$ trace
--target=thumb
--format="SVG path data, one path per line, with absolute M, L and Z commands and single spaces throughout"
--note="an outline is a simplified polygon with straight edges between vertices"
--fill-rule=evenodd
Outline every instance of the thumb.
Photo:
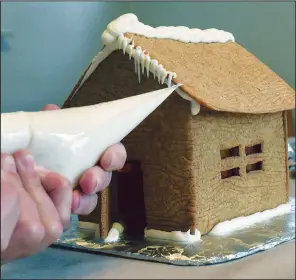
M 17 191 L 14 186 L 9 183 L 5 176 L 4 172 L 1 169 L 1 252 L 5 251 L 9 244 L 12 235 L 16 225 L 19 219 L 20 212 L 19 199 L 19 195 Z
M 59 106 L 58 106 L 54 104 L 48 104 L 44 106 L 42 110 L 43 111 L 49 111 L 56 110 L 60 109 Z

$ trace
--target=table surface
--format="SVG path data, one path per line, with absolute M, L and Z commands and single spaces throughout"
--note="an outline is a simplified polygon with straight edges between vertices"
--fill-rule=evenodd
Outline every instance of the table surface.
M 216 265 L 196 267 L 185 267 L 114 257 L 104 256 L 58 249 L 50 248 L 36 255 L 10 263 L 1 266 L 1 279 L 68 279 L 66 278 L 86 279 L 154 279 L 152 278 L 164 279 L 168 278 L 173 279 L 246 279 L 254 278 L 261 279 L 295 279 L 295 240 L 281 244 L 267 251 L 261 252 L 232 262 Z M 295 196 L 295 181 L 291 181 L 291 196 Z

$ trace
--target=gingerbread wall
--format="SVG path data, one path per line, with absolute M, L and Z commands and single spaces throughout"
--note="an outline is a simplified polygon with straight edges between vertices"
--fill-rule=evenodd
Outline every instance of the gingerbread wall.
M 191 126 L 194 143 L 193 171 L 196 179 L 197 223 L 199 230 L 203 233 L 207 232 L 218 222 L 276 207 L 280 204 L 288 201 L 287 181 L 285 129 L 283 113 L 260 115 L 252 115 L 211 112 L 203 112 L 196 118 L 192 119 Z M 231 175 L 232 177 L 221 179 Z
M 148 228 L 167 230 L 178 230 L 187 231 L 195 222 L 196 212 L 194 179 L 192 175 L 192 143 L 189 137 L 190 103 L 176 94 L 173 94 L 153 113 L 127 137 L 123 141 L 128 153 L 128 160 L 140 160 L 143 172 L 145 203 Z M 103 61 L 92 75 L 80 89 L 67 106 L 83 106 L 139 94 L 166 87 L 166 85 L 160 85 L 153 78 L 141 77 L 141 83 L 138 82 L 138 78 L 134 71 L 134 62 L 120 52 L 115 52 Z
M 271 208 L 287 201 L 285 154 L 285 134 L 282 113 L 263 115 L 253 115 L 222 113 L 204 110 L 197 116 L 191 116 L 189 103 L 176 94 L 173 94 L 153 113 L 122 141 L 127 148 L 128 160 L 140 160 L 143 172 L 146 215 L 148 228 L 170 231 L 175 230 L 187 231 L 195 226 L 203 233 L 208 232 L 217 222 Z M 93 104 L 105 101 L 109 101 L 158 89 L 167 85 L 160 86 L 154 79 L 142 76 L 139 84 L 137 75 L 134 71 L 134 62 L 119 51 L 112 54 L 104 60 L 71 100 L 70 106 L 80 106 Z M 262 153 L 255 155 L 244 156 L 245 145 L 262 144 Z M 240 157 L 221 159 L 220 150 L 237 147 Z M 262 161 L 262 169 L 246 174 L 246 165 L 256 163 Z M 236 167 L 240 168 L 239 175 L 221 180 L 221 175 L 225 177 L 232 173 L 235 175 L 236 169 L 228 172 L 222 172 Z M 251 166 L 251 168 L 258 168 L 258 164 Z M 235 148 L 232 153 L 237 153 Z

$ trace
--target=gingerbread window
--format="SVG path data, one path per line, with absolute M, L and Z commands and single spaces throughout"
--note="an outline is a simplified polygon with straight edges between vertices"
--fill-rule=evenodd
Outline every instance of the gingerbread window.
M 226 179 L 232 177 L 236 177 L 240 176 L 240 168 L 238 167 L 230 169 L 229 170 L 221 171 L 221 177 L 222 179 Z
M 250 164 L 247 164 L 246 169 L 246 173 L 249 173 L 255 171 L 263 170 L 263 161 L 258 161 L 258 162 Z
M 260 143 L 258 144 L 257 144 L 250 146 L 246 146 L 245 148 L 245 152 L 247 156 L 249 155 L 262 153 L 262 144 Z
M 230 160 L 240 156 L 240 146 L 236 146 L 226 149 L 221 149 L 220 152 L 220 156 L 222 161 L 228 159 Z M 237 177 L 240 176 L 240 167 L 236 166 L 233 166 L 235 167 L 226 170 L 222 170 L 221 173 L 221 179 L 225 179 L 233 177 Z
M 262 153 L 262 143 L 258 143 L 258 144 L 247 146 L 245 148 L 245 153 L 247 157 L 247 158 L 253 155 L 258 155 Z M 251 173 L 255 171 L 263 171 L 263 162 L 262 160 L 258 160 L 258 161 L 254 163 L 250 163 L 246 165 L 246 172 L 247 174 Z
M 226 158 L 240 156 L 239 147 L 240 146 L 236 146 L 229 149 L 226 149 L 220 150 L 220 153 L 221 159 L 225 159 Z

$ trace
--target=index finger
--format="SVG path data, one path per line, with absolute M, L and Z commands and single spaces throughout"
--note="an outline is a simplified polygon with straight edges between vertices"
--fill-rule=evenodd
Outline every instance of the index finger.
M 100 165 L 104 170 L 109 171 L 113 171 L 117 170 L 122 169 L 124 165 L 127 158 L 127 155 L 126 150 L 122 143 L 118 143 L 106 149 L 106 150 L 101 157 L 100 161 Z
M 16 191 L 13 185 L 12 185 L 6 180 L 4 172 L 1 169 L 1 252 L 5 251 L 8 246 L 14 230 L 19 219 L 20 212 L 19 197 L 17 190 Z

